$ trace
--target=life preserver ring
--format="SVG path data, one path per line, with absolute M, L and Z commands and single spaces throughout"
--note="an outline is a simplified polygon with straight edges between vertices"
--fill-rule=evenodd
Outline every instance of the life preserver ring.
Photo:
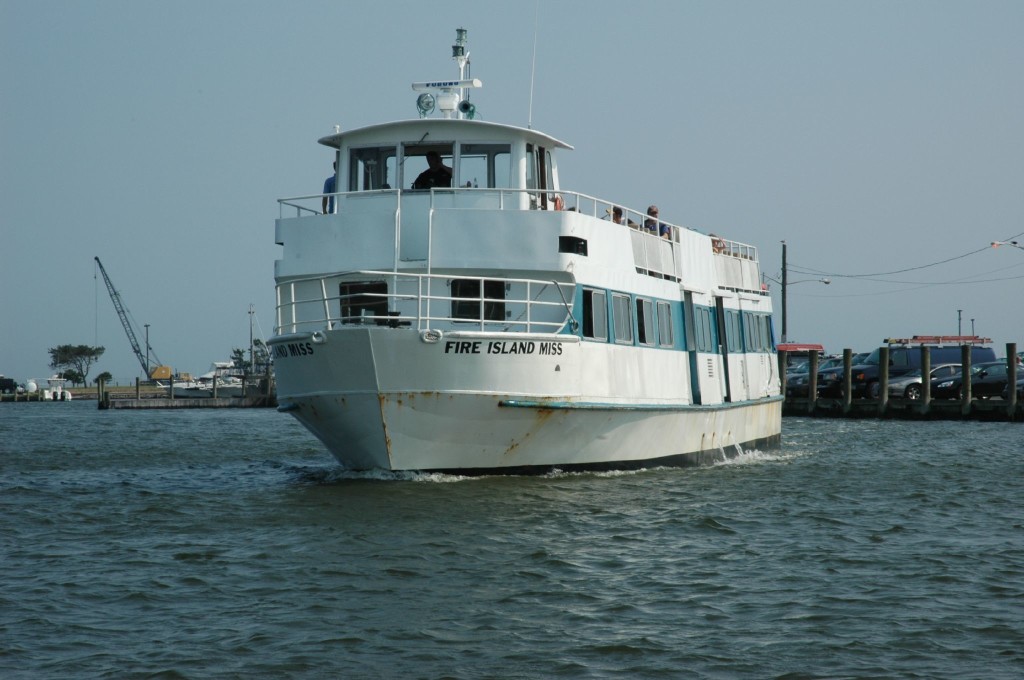
M 716 236 L 712 236 L 712 248 L 714 253 L 725 253 L 725 245 L 724 241 L 720 238 Z

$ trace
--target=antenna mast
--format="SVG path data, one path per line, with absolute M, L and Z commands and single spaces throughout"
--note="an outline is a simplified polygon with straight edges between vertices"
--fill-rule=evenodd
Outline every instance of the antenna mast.
M 469 53 L 466 49 L 466 40 L 467 30 L 458 27 L 456 41 L 452 48 L 452 57 L 459 65 L 460 75 L 459 80 L 451 80 L 416 82 L 412 83 L 412 90 L 424 93 L 417 98 L 417 108 L 422 119 L 433 112 L 436 106 L 445 118 L 455 117 L 459 119 L 475 117 L 476 109 L 465 97 L 467 89 L 483 87 L 481 80 L 468 77 L 470 64 Z
M 537 0 L 535 19 L 535 31 L 531 69 L 531 76 L 528 119 L 528 129 L 532 129 L 532 111 L 534 91 L 534 85 L 536 61 L 536 54 L 539 19 L 539 10 L 540 0 Z

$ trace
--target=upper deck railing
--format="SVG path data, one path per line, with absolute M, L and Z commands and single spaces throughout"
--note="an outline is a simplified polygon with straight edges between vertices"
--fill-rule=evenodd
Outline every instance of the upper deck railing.
M 362 210 L 366 199 L 392 202 L 395 219 L 396 252 L 403 223 L 426 219 L 415 215 L 433 215 L 434 210 L 497 210 L 558 212 L 567 213 L 571 212 L 611 222 L 617 209 L 621 212 L 621 227 L 632 232 L 634 263 L 638 272 L 655 277 L 681 281 L 679 250 L 687 232 L 702 233 L 695 229 L 674 224 L 604 199 L 573 191 L 542 191 L 529 189 L 455 187 L 424 190 L 387 189 L 312 195 L 278 199 L 280 219 L 319 215 L 325 198 L 334 198 L 335 212 L 343 214 L 349 210 Z M 710 234 L 718 286 L 728 289 L 761 292 L 757 247 Z M 406 198 L 418 201 L 414 214 L 403 216 L 403 208 L 408 209 Z M 666 238 L 661 236 L 662 226 L 667 232 Z

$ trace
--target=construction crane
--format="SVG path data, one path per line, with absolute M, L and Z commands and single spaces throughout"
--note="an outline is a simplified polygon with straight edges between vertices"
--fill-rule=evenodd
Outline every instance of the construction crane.
M 134 331 L 129 320 L 127 311 L 118 292 L 115 288 L 99 258 L 95 257 L 96 262 L 102 275 L 115 309 L 123 326 L 133 350 L 143 369 L 144 374 L 151 379 L 158 378 L 162 379 L 171 377 L 171 368 L 163 366 L 152 350 L 147 345 L 147 349 L 153 357 L 157 365 L 150 371 L 146 355 L 142 352 Z

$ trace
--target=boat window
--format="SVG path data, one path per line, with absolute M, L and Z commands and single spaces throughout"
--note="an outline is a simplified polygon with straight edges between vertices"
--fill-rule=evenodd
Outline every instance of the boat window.
M 452 186 L 453 152 L 453 143 L 417 144 L 405 144 L 403 161 L 401 186 L 406 189 L 448 188 Z M 437 153 L 440 157 L 443 168 L 435 169 L 434 174 L 425 174 L 430 168 L 426 157 L 432 153 Z M 416 186 L 417 180 L 422 176 L 420 185 Z
M 550 151 L 542 147 L 536 147 L 532 144 L 527 144 L 526 149 L 527 153 L 526 164 L 526 189 L 540 189 L 542 193 L 538 194 L 531 194 L 531 208 L 547 209 L 548 198 L 546 191 L 554 188 L 552 157 Z
M 535 147 L 531 144 L 527 144 L 526 182 L 526 189 L 536 189 L 538 185 L 537 174 L 537 157 L 535 151 Z
M 760 314 L 743 313 L 743 327 L 745 335 L 744 349 L 748 352 L 761 352 L 768 351 L 770 347 L 770 335 L 768 321 L 768 317 Z
M 727 350 L 732 353 L 738 353 L 744 350 L 742 342 L 743 337 L 741 315 L 739 311 L 726 309 L 723 314 L 725 322 L 725 333 Z
M 655 345 L 654 328 L 653 305 L 649 299 L 636 298 L 636 305 L 638 343 L 645 345 Z
M 465 144 L 460 147 L 459 174 L 458 187 L 511 188 L 511 148 L 509 144 Z
M 456 319 L 463 319 L 477 321 L 481 320 L 481 301 L 483 304 L 483 320 L 490 321 L 505 321 L 505 285 L 503 281 L 484 280 L 483 302 L 480 294 L 481 281 L 477 279 L 452 279 L 451 284 L 451 297 L 456 299 L 452 299 L 451 316 Z
M 665 347 L 670 347 L 674 345 L 674 339 L 671 310 L 671 306 L 666 302 L 657 302 L 659 334 L 659 345 Z
M 396 150 L 395 146 L 384 146 L 352 149 L 350 155 L 349 191 L 361 191 L 397 188 L 396 178 L 397 163 Z
M 544 189 L 554 189 L 555 187 L 553 176 L 553 166 L 551 153 L 549 149 L 544 149 L 544 158 L 545 180 Z
M 607 340 L 607 317 L 606 294 L 602 291 L 583 289 L 582 331 L 583 337 L 601 340 Z
M 695 307 L 694 320 L 694 326 L 695 344 L 697 351 L 704 352 L 709 352 L 713 350 L 711 326 L 711 317 L 710 310 L 705 307 Z
M 616 343 L 629 344 L 633 344 L 633 331 L 630 300 L 629 296 L 615 294 L 612 299 L 613 303 L 612 309 L 613 319 L 614 339 Z
M 383 281 L 372 281 L 364 282 L 341 283 L 339 288 L 341 308 L 340 312 L 342 324 L 362 324 L 365 316 L 388 317 L 387 284 Z

